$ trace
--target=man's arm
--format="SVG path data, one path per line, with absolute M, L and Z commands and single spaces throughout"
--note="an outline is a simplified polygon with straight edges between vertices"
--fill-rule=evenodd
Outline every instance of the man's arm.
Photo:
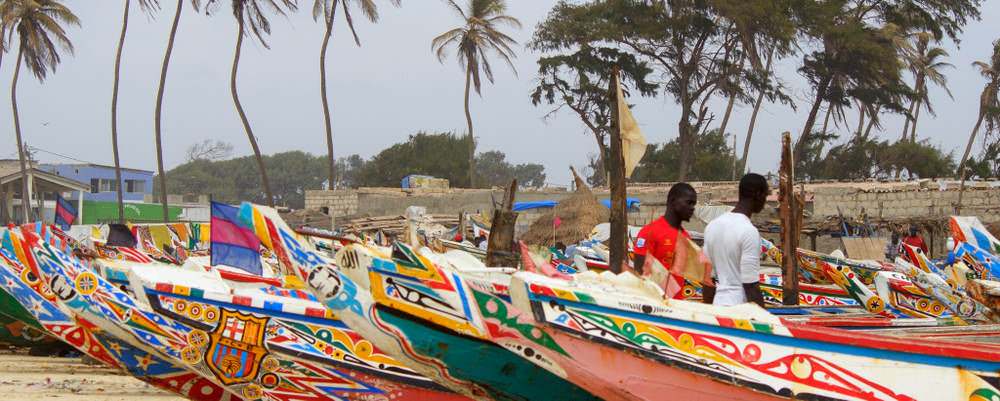
M 634 256 L 633 263 L 633 269 L 640 277 L 644 272 L 644 266 L 646 261 L 646 257 L 650 251 L 650 248 L 655 245 L 655 241 L 649 241 L 649 231 L 645 226 L 637 235 L 637 237 L 633 252 Z
M 761 242 L 759 233 L 756 228 L 750 227 L 742 237 L 742 248 L 740 262 L 740 271 L 741 279 L 748 302 L 754 302 L 764 308 L 763 297 L 759 285 L 760 247 Z

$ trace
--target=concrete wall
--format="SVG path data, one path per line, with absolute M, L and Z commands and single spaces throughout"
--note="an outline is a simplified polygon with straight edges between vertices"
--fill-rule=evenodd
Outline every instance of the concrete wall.
M 954 183 L 948 183 L 943 191 L 937 182 L 923 181 L 888 183 L 867 182 L 851 183 L 822 183 L 805 185 L 807 203 L 806 210 L 812 213 L 812 220 L 821 220 L 838 214 L 837 207 L 846 216 L 859 216 L 863 208 L 870 217 L 890 219 L 913 217 L 946 217 L 953 214 L 958 192 Z M 305 208 L 324 211 L 335 218 L 346 218 L 402 214 L 408 206 L 424 206 L 432 214 L 456 214 L 461 211 L 472 212 L 492 210 L 492 199 L 501 200 L 503 193 L 500 189 L 489 190 L 451 189 L 439 190 L 423 189 L 361 188 L 356 190 L 306 191 Z M 965 191 L 962 214 L 973 215 L 988 223 L 1000 220 L 1000 185 L 996 183 L 974 183 Z M 642 225 L 664 214 L 666 195 L 670 185 L 650 185 L 629 187 L 629 196 L 640 199 L 641 208 L 628 214 L 632 225 Z M 737 199 L 737 182 L 717 182 L 713 183 L 694 183 L 701 204 L 731 204 Z M 529 191 L 517 193 L 517 201 L 560 200 L 571 194 L 565 190 Z M 537 218 L 540 211 L 521 213 L 519 223 L 529 224 Z M 609 197 L 608 190 L 597 189 L 593 192 L 601 200 Z M 772 202 L 776 201 L 777 191 L 772 191 Z
M 945 217 L 954 214 L 959 192 L 956 188 L 943 190 L 923 188 L 909 190 L 887 191 L 871 191 L 852 189 L 829 188 L 816 190 L 813 205 L 814 218 L 819 218 L 838 215 L 838 207 L 845 216 L 857 216 L 863 212 L 872 217 L 890 219 L 916 217 Z M 963 197 L 962 214 L 976 216 L 986 223 L 1000 221 L 1000 187 L 992 188 L 971 188 L 966 190 Z

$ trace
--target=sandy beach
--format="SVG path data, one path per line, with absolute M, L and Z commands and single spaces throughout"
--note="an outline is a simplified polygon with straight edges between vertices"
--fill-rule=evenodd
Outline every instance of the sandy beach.
M 179 401 L 184 399 L 159 390 L 124 373 L 102 366 L 85 364 L 78 358 L 34 357 L 0 350 L 0 393 L 6 400 L 29 401 L 44 400 L 75 401 Z

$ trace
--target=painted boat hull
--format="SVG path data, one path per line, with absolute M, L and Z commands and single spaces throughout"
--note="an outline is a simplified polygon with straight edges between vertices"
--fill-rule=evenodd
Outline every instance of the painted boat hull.
M 590 386 L 601 388 L 587 389 L 597 394 L 602 394 L 602 399 L 635 400 L 662 400 L 665 394 L 669 394 L 671 399 L 691 401 L 767 401 L 780 400 L 784 398 L 756 391 L 748 388 L 740 387 L 682 369 L 659 363 L 657 361 L 585 340 L 569 334 L 554 330 L 546 330 L 572 356 L 575 361 L 583 366 L 606 368 L 590 370 L 592 375 L 601 378 Z
M 370 343 L 346 328 L 339 320 L 332 319 L 322 307 L 306 314 L 292 312 L 291 308 L 276 302 L 253 300 L 239 295 L 207 294 L 198 289 L 162 284 L 144 290 L 153 310 L 194 330 L 212 330 L 204 315 L 210 311 L 228 310 L 270 319 L 266 344 L 269 350 L 292 357 L 301 364 L 320 371 L 336 372 L 335 378 L 316 378 L 303 382 L 322 387 L 327 392 L 347 400 L 465 400 L 466 398 L 454 393 L 408 369 L 372 347 Z M 191 313 L 192 308 L 200 309 L 201 313 Z
M 399 330 L 414 351 L 423 356 L 440 361 L 446 365 L 450 374 L 459 379 L 475 382 L 485 389 L 491 399 L 515 401 L 540 400 L 592 400 L 597 398 L 587 392 L 516 354 L 493 343 L 457 334 L 446 329 L 427 324 L 395 311 L 381 308 L 380 315 L 385 323 Z
M 105 333 L 99 334 L 100 330 L 86 319 L 74 318 L 62 310 L 39 290 L 40 281 L 35 276 L 24 271 L 24 267 L 15 262 L 15 256 L 3 248 L 0 263 L 0 288 L 14 296 L 20 304 L 32 306 L 28 311 L 40 322 L 50 335 L 72 346 L 84 354 L 111 367 L 125 369 L 129 374 L 156 387 L 195 401 L 234 401 L 240 399 L 223 390 L 220 386 L 162 358 L 134 347 Z
M 787 324 L 752 304 L 729 307 L 716 307 L 681 301 L 660 301 L 630 294 L 619 287 L 575 285 L 525 272 L 515 274 L 511 287 L 511 298 L 521 308 L 530 308 L 537 322 L 564 347 L 572 347 L 581 342 L 593 343 L 575 349 L 592 361 L 591 369 L 613 378 L 622 365 L 611 365 L 598 347 L 608 348 L 607 354 L 620 358 L 616 353 L 628 353 L 660 365 L 659 373 L 651 373 L 656 377 L 668 376 L 682 370 L 730 387 L 728 393 L 739 399 L 757 399 L 758 393 L 780 399 L 855 400 L 952 400 L 989 399 L 1000 396 L 995 384 L 1000 382 L 1000 346 L 987 344 L 967 344 L 929 340 L 917 342 L 869 334 L 861 335 L 843 330 Z M 724 399 L 727 392 L 720 388 L 712 391 Z M 646 399 L 663 399 L 653 391 Z

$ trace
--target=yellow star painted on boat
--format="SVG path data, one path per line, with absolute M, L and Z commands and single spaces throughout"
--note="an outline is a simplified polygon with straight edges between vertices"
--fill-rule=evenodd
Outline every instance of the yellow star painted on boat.
M 117 355 L 121 355 L 121 347 L 119 343 L 115 342 L 110 342 L 109 348 Z
M 146 370 L 148 370 L 149 366 L 153 361 L 152 356 L 149 354 L 145 354 L 142 358 L 137 357 L 138 366 L 145 371 Z

